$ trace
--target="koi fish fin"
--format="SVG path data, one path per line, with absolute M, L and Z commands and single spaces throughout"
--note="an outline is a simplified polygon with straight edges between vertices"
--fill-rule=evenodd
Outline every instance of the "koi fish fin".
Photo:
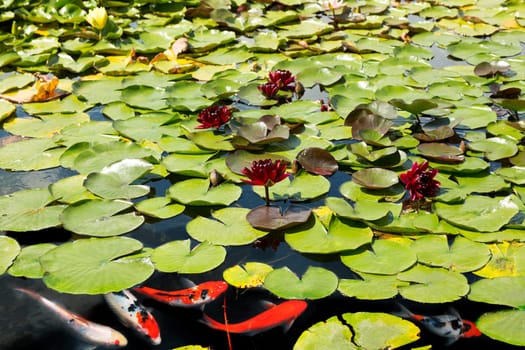
M 459 313 L 455 308 L 451 307 L 448 308 L 448 312 L 451 316 L 452 315 L 456 317 L 460 320 L 461 320 L 461 317 Z
M 181 277 L 180 280 L 181 284 L 183 288 L 183 289 L 192 288 L 196 287 L 197 285 L 192 281 L 187 278 L 185 278 Z
M 404 306 L 403 305 L 398 303 L 397 305 L 400 310 L 401 311 L 393 312 L 394 315 L 404 318 L 413 319 L 415 319 L 416 315 L 409 310 Z
M 460 337 L 459 336 L 457 337 L 448 337 L 444 344 L 445 346 L 449 346 L 456 342 Z
M 277 305 L 269 301 L 265 300 L 261 300 L 260 302 L 261 304 L 264 308 L 264 309 L 268 310 L 273 308 L 277 306 Z
M 283 326 L 283 332 L 285 333 L 289 332 L 288 331 L 292 326 L 295 320 L 295 318 L 292 319 L 287 321 L 283 323 L 282 328 Z
M 28 289 L 23 288 L 19 287 L 14 287 L 15 290 L 25 294 L 37 300 L 39 300 L 43 297 L 37 293 Z

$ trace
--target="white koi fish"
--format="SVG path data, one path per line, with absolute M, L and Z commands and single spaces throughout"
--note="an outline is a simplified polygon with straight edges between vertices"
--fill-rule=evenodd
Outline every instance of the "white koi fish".
M 17 290 L 31 297 L 39 302 L 44 306 L 52 311 L 63 321 L 67 324 L 70 329 L 84 341 L 96 345 L 101 345 L 109 347 L 123 347 L 127 345 L 127 339 L 119 332 L 111 328 L 88 320 L 74 313 L 69 311 L 46 298 L 30 290 L 22 288 L 14 288 Z
M 116 315 L 122 324 L 133 329 L 137 332 L 145 337 L 154 345 L 159 345 L 161 342 L 160 332 L 158 324 L 153 316 L 137 299 L 132 293 L 127 290 L 105 294 L 104 297 L 109 306 Z

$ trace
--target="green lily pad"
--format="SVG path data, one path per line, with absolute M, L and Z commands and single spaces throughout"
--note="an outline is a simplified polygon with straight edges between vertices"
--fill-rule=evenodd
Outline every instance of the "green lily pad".
M 510 344 L 518 346 L 525 346 L 525 311 L 521 310 L 504 310 L 485 314 L 484 314 L 477 320 L 476 325 L 483 334 L 491 338 Z
M 294 345 L 293 350 L 327 350 L 336 349 L 357 350 L 358 348 L 352 341 L 353 334 L 349 327 L 345 325 L 339 320 L 337 316 L 333 316 L 325 321 L 318 322 L 310 327 L 301 334 Z
M 402 199 L 405 193 L 404 185 L 399 184 L 392 186 L 385 189 L 375 190 L 369 190 L 359 185 L 353 181 L 347 181 L 342 183 L 339 189 L 340 193 L 345 197 L 350 200 L 356 203 L 367 200 L 371 201 L 380 202 L 394 202 Z M 363 215 L 367 215 L 365 212 Z
M 83 239 L 65 243 L 60 246 L 45 253 L 39 260 L 45 273 L 43 280 L 48 287 L 63 293 L 80 294 L 102 294 L 119 291 L 129 288 L 146 280 L 153 274 L 154 270 L 153 264 L 147 259 L 140 255 L 135 256 L 130 254 L 138 252 L 143 248 L 142 243 L 134 239 L 123 237 L 112 237 L 108 238 L 95 238 Z
M 42 115 L 38 118 L 16 118 L 5 122 L 3 126 L 5 130 L 13 134 L 28 137 L 34 137 L 47 138 L 52 136 L 53 134 L 58 133 L 64 128 L 69 125 L 78 124 L 89 121 L 89 115 L 85 113 L 79 113 L 74 115 L 68 114 L 62 114 L 57 114 Z
M 185 181 L 177 182 L 168 189 L 167 193 L 170 197 L 183 204 L 195 206 L 216 206 L 220 205 L 227 206 L 239 199 L 242 191 L 240 187 L 231 183 L 224 182 L 216 186 L 211 186 L 209 179 L 190 179 Z
M 39 258 L 50 250 L 55 248 L 56 244 L 46 243 L 42 243 L 28 246 L 23 248 L 11 267 L 6 271 L 11 275 L 16 277 L 35 278 L 42 278 L 44 274 Z
M 511 139 L 503 137 L 495 137 L 469 143 L 469 148 L 476 151 L 484 152 L 486 159 L 493 161 L 511 157 L 515 155 L 519 151 L 515 141 Z
M 375 240 L 372 245 L 370 250 L 366 248 L 362 248 L 351 252 L 345 252 L 341 254 L 341 261 L 351 269 L 359 272 L 379 274 L 392 275 L 405 270 L 416 263 L 417 259 L 415 253 L 405 244 L 392 240 Z
M 270 196 L 270 200 L 281 200 L 285 199 L 297 202 L 305 201 L 320 197 L 328 192 L 330 188 L 330 182 L 325 177 L 318 175 L 314 175 L 304 171 L 302 171 L 288 180 L 281 181 L 270 187 L 269 192 Z M 252 188 L 254 192 L 258 194 L 261 198 L 265 198 L 264 186 L 253 186 Z
M 0 275 L 4 273 L 11 265 L 15 259 L 19 254 L 21 249 L 19 244 L 15 239 L 5 236 L 0 236 L 0 253 L 1 251 L 0 260 Z
M 352 180 L 358 184 L 368 189 L 382 189 L 390 187 L 398 183 L 399 181 L 398 175 L 394 172 L 390 170 L 381 168 L 370 168 L 366 169 L 359 170 L 352 174 Z
M 59 217 L 64 209 L 65 205 L 50 205 L 54 200 L 49 191 L 45 189 L 37 189 L 23 190 L 7 195 L 0 197 L 0 230 L 21 232 L 30 231 L 36 231 L 60 225 Z
M 16 105 L 10 102 L 4 100 L 0 100 L 0 121 L 2 121 L 10 117 L 12 114 L 16 109 Z
M 33 139 L 28 139 L 8 144 L 5 146 L 0 148 L 0 168 L 15 171 L 25 171 L 46 169 L 59 166 L 59 158 L 65 150 L 65 148 L 59 146 L 49 139 L 42 139 L 37 138 Z
M 343 319 L 352 326 L 355 333 L 354 340 L 356 344 L 365 349 L 394 349 L 413 342 L 419 339 L 420 329 L 412 323 L 397 316 L 384 313 L 359 312 L 355 313 L 346 313 L 342 315 Z
M 360 221 L 376 221 L 385 218 L 390 213 L 391 207 L 388 203 L 380 203 L 374 200 L 364 199 L 355 200 L 355 204 L 352 206 L 347 201 L 342 198 L 332 197 L 328 197 L 325 201 L 327 206 L 337 214 L 337 215 L 342 217 Z
M 292 249 L 296 250 L 302 253 L 329 254 L 355 249 L 371 241 L 373 235 L 371 229 L 362 224 L 344 219 L 333 217 L 326 223 L 322 222 L 316 215 L 314 225 L 306 229 L 299 227 L 295 229 L 286 230 L 285 239 Z
M 146 199 L 136 204 L 135 207 L 139 212 L 152 217 L 163 219 L 174 217 L 180 214 L 185 210 L 185 206 L 176 203 L 172 203 L 171 199 L 167 197 L 155 197 Z
M 451 205 L 443 203 L 435 203 L 435 213 L 441 218 L 457 226 L 476 231 L 485 232 L 492 232 L 497 231 L 511 220 L 519 211 L 517 204 L 513 202 L 512 196 L 502 198 L 500 197 L 492 198 L 480 196 L 469 196 L 463 204 Z
M 520 276 L 525 274 L 525 248 L 520 242 L 512 242 L 504 241 L 500 243 L 494 243 L 487 245 L 491 253 L 491 260 L 482 268 L 473 272 L 475 275 L 486 278 L 492 278 L 506 276 Z
M 280 160 L 286 163 L 290 163 L 289 160 L 282 156 L 269 153 L 259 154 L 250 153 L 246 151 L 242 150 L 238 150 L 226 156 L 226 164 L 230 170 L 236 174 L 245 176 L 242 171 L 245 168 L 250 168 L 254 161 L 269 159 L 273 161 Z
M 460 125 L 473 129 L 481 128 L 485 127 L 489 124 L 496 121 L 496 113 L 488 107 L 484 106 L 470 106 L 466 107 L 458 106 L 454 111 L 446 116 L 452 121 L 456 120 L 460 122 Z
M 487 279 L 483 279 L 475 282 L 471 285 L 471 290 L 468 296 L 468 299 L 474 301 L 498 305 L 505 305 L 516 308 L 523 308 L 525 305 L 525 296 L 522 292 L 525 287 L 525 277 L 521 276 L 514 276 L 510 277 L 499 277 Z
M 466 157 L 464 162 L 457 164 L 451 164 L 441 163 L 430 161 L 430 167 L 438 169 L 440 171 L 457 174 L 475 174 L 480 172 L 489 168 L 489 163 L 480 158 L 474 157 Z
M 231 285 L 238 288 L 248 288 L 259 287 L 263 285 L 266 275 L 274 269 L 269 265 L 263 263 L 255 262 L 248 262 L 242 265 L 236 265 L 227 269 L 223 273 L 223 277 L 226 282 Z
M 465 272 L 473 271 L 478 269 L 485 265 L 489 260 L 491 255 L 489 250 L 486 245 L 479 243 L 473 242 L 465 238 L 459 237 L 455 238 L 453 244 L 449 247 L 446 236 L 442 235 L 432 235 L 419 238 L 413 242 L 411 247 L 416 253 L 419 262 L 427 265 L 447 268 L 452 271 Z
M 457 203 L 463 201 L 472 193 L 489 193 L 501 191 L 508 189 L 508 184 L 499 176 L 491 174 L 484 176 L 460 176 L 454 177 L 458 184 L 458 185 L 451 188 L 442 181 L 442 188 L 447 191 L 435 198 L 441 201 L 451 203 Z
M 398 280 L 396 276 L 360 273 L 359 276 L 363 279 L 340 279 L 338 289 L 339 292 L 345 296 L 352 297 L 363 300 L 386 300 L 395 297 L 398 293 L 398 286 L 406 284 Z
M 267 274 L 264 283 L 264 287 L 277 296 L 286 299 L 320 299 L 329 296 L 336 290 L 338 282 L 337 276 L 332 272 L 320 267 L 309 266 L 301 279 L 292 271 L 286 267 L 276 269 Z
M 140 197 L 148 194 L 150 190 L 149 186 L 141 185 L 131 185 L 131 183 L 148 173 L 153 169 L 153 165 L 141 159 L 124 159 L 105 167 L 99 172 L 89 174 L 84 182 L 84 186 L 93 193 L 105 199 L 128 199 Z
M 60 218 L 65 229 L 79 234 L 98 237 L 114 236 L 129 232 L 140 226 L 144 221 L 144 217 L 136 215 L 135 212 L 119 214 L 121 212 L 133 206 L 133 203 L 121 200 L 83 200 L 85 201 L 76 202 L 67 207 L 63 212 Z
M 189 139 L 195 143 L 196 145 L 205 149 L 214 150 L 232 151 L 235 149 L 231 143 L 231 137 L 222 135 L 217 133 L 213 131 L 199 131 L 201 132 L 190 133 L 187 135 Z
M 207 178 L 208 176 L 208 172 L 206 168 L 206 164 L 209 159 L 213 157 L 214 154 L 207 153 L 203 154 L 183 154 L 173 153 L 163 158 L 161 164 L 165 166 L 168 171 L 178 174 L 187 176 Z
M 98 198 L 94 194 L 90 192 L 83 186 L 86 176 L 84 175 L 76 175 L 61 179 L 49 186 L 49 190 L 55 199 L 62 203 L 70 204 L 81 200 L 88 199 L 94 199 Z
M 205 242 L 199 244 L 190 250 L 191 241 L 189 240 L 172 241 L 155 248 L 151 254 L 151 259 L 155 265 L 156 269 L 162 272 L 166 272 L 173 273 L 173 272 L 194 274 L 207 272 L 219 266 L 225 259 L 226 255 L 226 251 L 224 247 Z
M 455 301 L 466 295 L 469 291 L 469 285 L 465 276 L 457 272 L 453 272 L 442 268 L 433 268 L 418 264 L 409 270 L 398 274 L 398 279 L 403 281 L 411 283 L 406 286 L 400 286 L 399 291 L 402 297 L 414 301 L 424 303 L 442 303 Z
M 235 246 L 249 244 L 259 238 L 265 236 L 268 232 L 253 228 L 245 218 L 250 210 L 243 208 L 225 208 L 217 210 L 212 213 L 213 219 L 207 218 L 200 216 L 188 222 L 186 229 L 189 235 L 193 238 L 201 242 L 206 241 L 218 245 Z
M 495 173 L 503 178 L 507 181 L 518 185 L 524 185 L 525 183 L 525 167 L 517 166 L 512 166 L 514 167 L 504 168 L 500 168 L 495 171 Z

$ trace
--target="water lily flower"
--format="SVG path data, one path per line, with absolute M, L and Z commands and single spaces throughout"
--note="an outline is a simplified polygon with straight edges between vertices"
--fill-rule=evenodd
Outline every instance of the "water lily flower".
M 343 0 L 327 0 L 321 2 L 322 7 L 326 10 L 330 10 L 331 11 L 339 9 L 345 7 L 345 4 Z
M 96 7 L 88 12 L 85 19 L 90 25 L 99 31 L 100 31 L 104 28 L 106 24 L 108 19 L 108 15 L 106 9 L 102 7 Z
M 410 199 L 412 201 L 418 201 L 428 197 L 432 197 L 436 195 L 440 186 L 440 182 L 434 179 L 439 170 L 435 169 L 429 170 L 429 164 L 426 160 L 424 163 L 420 164 L 416 162 L 413 164 L 411 169 L 400 175 L 400 179 L 405 185 L 405 189 L 409 191 Z
M 276 85 L 270 82 L 268 83 L 258 85 L 258 89 L 264 96 L 268 98 L 272 98 L 275 97 L 275 96 L 279 90 L 279 87 Z
M 277 86 L 280 90 L 295 91 L 296 85 L 296 78 L 290 71 L 286 70 L 277 70 L 269 73 L 268 80 L 269 78 L 269 83 L 272 83 Z
M 271 159 L 266 159 L 260 160 L 253 161 L 250 168 L 246 167 L 241 172 L 250 179 L 242 181 L 254 185 L 261 185 L 265 187 L 266 205 L 269 206 L 269 187 L 287 178 L 290 174 L 286 172 L 286 164 L 281 160 L 272 161 Z
M 198 116 L 197 121 L 201 124 L 196 127 L 197 129 L 218 128 L 229 121 L 231 117 L 232 110 L 227 106 L 211 106 L 201 111 Z

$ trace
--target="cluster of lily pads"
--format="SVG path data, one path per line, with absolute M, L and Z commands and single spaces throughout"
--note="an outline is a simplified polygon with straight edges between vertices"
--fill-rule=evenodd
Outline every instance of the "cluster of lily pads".
M 420 303 L 445 303 L 463 299 L 510 307 L 482 315 L 476 324 L 485 335 L 514 345 L 525 345 L 525 247 L 525 160 L 523 123 L 525 67 L 524 45 L 525 3 L 511 0 L 463 0 L 412 2 L 369 0 L 330 2 L 280 0 L 275 2 L 237 1 L 163 1 L 109 2 L 104 8 L 92 1 L 38 3 L 16 0 L 0 4 L 0 119 L 4 135 L 0 140 L 0 168 L 11 172 L 29 172 L 62 167 L 75 173 L 45 187 L 20 190 L 0 197 L 0 231 L 25 232 L 61 227 L 76 236 L 63 244 L 40 243 L 23 247 L 12 237 L 0 235 L 0 271 L 17 277 L 42 278 L 46 286 L 65 293 L 98 294 L 125 289 L 145 281 L 155 272 L 197 274 L 223 267 L 225 281 L 238 288 L 262 286 L 280 298 L 321 299 L 337 291 L 350 298 L 379 301 L 397 296 Z M 297 342 L 296 349 L 306 348 L 332 328 L 338 336 L 329 341 L 370 348 L 397 347 L 417 339 L 417 330 L 397 317 L 385 314 L 356 313 L 343 315 L 358 337 L 336 317 L 311 327 Z M 222 267 L 228 247 L 249 245 L 279 233 L 293 250 L 303 254 L 336 255 L 356 278 L 340 278 L 326 268 L 310 266 L 301 278 L 286 267 L 276 269 L 254 261 L 242 266 Z M 139 240 L 124 236 L 147 221 L 176 218 L 192 207 L 212 207 L 211 214 L 193 217 L 185 227 L 187 239 L 166 242 L 155 248 L 144 247 Z M 398 177 L 424 161 L 432 170 L 433 187 L 423 196 L 409 195 Z M 260 161 L 279 165 L 279 181 L 260 183 L 246 177 Z M 268 203 L 257 211 L 239 206 L 239 199 L 251 189 L 245 182 L 251 180 L 253 191 Z M 403 324 L 383 339 L 358 327 L 362 319 L 377 319 L 377 330 Z M 335 189 L 331 176 L 343 172 L 352 176 Z M 164 194 L 151 190 L 156 181 L 170 181 Z M 284 164 L 291 175 L 282 174 Z

